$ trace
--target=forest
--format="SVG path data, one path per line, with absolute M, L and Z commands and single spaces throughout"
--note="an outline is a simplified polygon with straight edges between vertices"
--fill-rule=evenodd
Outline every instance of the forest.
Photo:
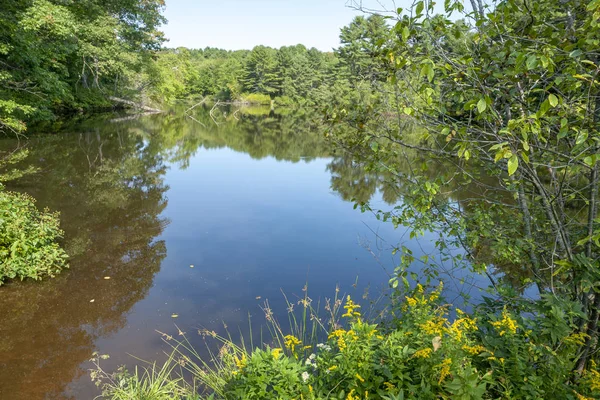
M 267 302 L 261 307 L 265 337 L 256 338 L 204 329 L 197 330 L 208 350 L 201 350 L 179 329 L 179 336 L 161 333 L 168 355 L 165 363 L 150 362 L 133 370 L 104 368 L 108 356 L 93 352 L 91 376 L 105 399 L 562 399 L 585 400 L 600 398 L 600 217 L 598 213 L 600 182 L 600 0 L 559 0 L 445 1 L 442 7 L 429 0 L 417 0 L 408 8 L 363 9 L 358 1 L 350 4 L 362 13 L 340 30 L 339 46 L 327 53 L 300 44 L 276 49 L 259 45 L 250 50 L 168 48 L 160 29 L 165 5 L 162 0 L 17 0 L 0 7 L 0 133 L 19 142 L 17 148 L 0 154 L 0 284 L 11 286 L 19 282 L 59 277 L 80 254 L 63 243 L 92 246 L 94 234 L 77 243 L 61 230 L 59 213 L 37 207 L 31 194 L 4 188 L 46 169 L 44 152 L 29 150 L 25 135 L 71 118 L 133 106 L 133 119 L 141 107 L 165 111 L 133 125 L 134 138 L 119 135 L 119 161 L 103 163 L 103 146 L 88 164 L 91 172 L 99 159 L 98 172 L 59 188 L 81 186 L 80 193 L 93 193 L 100 206 L 120 210 L 116 199 L 152 199 L 154 210 L 148 220 L 133 216 L 132 226 L 146 222 L 161 234 L 165 163 L 181 163 L 184 169 L 199 149 L 225 148 L 252 156 L 296 163 L 326 158 L 331 188 L 360 211 L 404 233 L 388 251 L 398 259 L 387 279 L 384 305 L 337 292 L 318 305 L 308 294 L 309 281 L 296 303 L 285 298 L 285 318 L 277 319 Z M 465 288 L 464 275 L 487 282 L 478 301 L 455 304 L 442 277 L 449 269 L 463 271 L 463 278 L 450 284 Z M 433 254 L 416 253 L 411 240 L 427 240 Z M 91 189 L 104 184 L 116 194 L 103 198 Z M 156 272 L 165 252 L 160 247 L 151 268 Z M 140 152 L 138 158 L 121 156 L 125 148 Z M 140 248 L 153 247 L 151 239 L 145 238 Z M 383 202 L 371 201 L 380 193 Z

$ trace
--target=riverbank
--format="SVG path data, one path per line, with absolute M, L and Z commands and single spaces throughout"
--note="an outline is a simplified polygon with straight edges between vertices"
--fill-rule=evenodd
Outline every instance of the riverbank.
M 386 321 L 376 325 L 362 317 L 361 306 L 348 297 L 344 300 L 333 297 L 325 308 L 326 315 L 318 315 L 307 295 L 299 303 L 298 312 L 289 311 L 290 326 L 285 328 L 264 308 L 267 327 L 272 336 L 266 343 L 254 345 L 248 340 L 237 343 L 212 331 L 200 331 L 213 351 L 203 360 L 186 338 L 163 335 L 163 340 L 174 350 L 163 366 L 140 367 L 133 373 L 123 369 L 111 375 L 101 368 L 101 356 L 96 357 L 92 377 L 103 390 L 103 398 L 112 400 L 137 398 L 168 399 L 352 399 L 496 399 L 508 396 L 512 399 L 544 398 L 591 399 L 600 395 L 600 372 L 595 366 L 581 375 L 574 373 L 577 360 L 577 349 L 585 340 L 565 319 L 544 314 L 538 317 L 524 317 L 519 310 L 520 306 L 499 301 L 481 305 L 470 315 L 445 303 L 441 286 L 428 290 L 419 284 L 413 289 L 396 290 Z M 535 304 L 541 311 L 550 308 L 554 300 L 546 297 Z

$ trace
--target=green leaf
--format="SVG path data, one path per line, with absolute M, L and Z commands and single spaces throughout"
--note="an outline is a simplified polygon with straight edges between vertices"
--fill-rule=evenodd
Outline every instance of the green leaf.
M 557 97 L 553 94 L 550 94 L 548 98 L 548 100 L 550 104 L 552 107 L 556 107 L 557 106 L 559 101 Z
M 538 118 L 543 116 L 547 113 L 550 108 L 550 103 L 548 99 L 547 98 L 541 105 L 539 110 L 537 114 Z
M 590 156 L 586 156 L 588 157 L 585 157 L 583 161 L 584 161 L 585 164 L 591 167 L 594 165 L 594 157 Z
M 477 106 L 478 111 L 480 114 L 482 113 L 486 110 L 487 106 L 486 100 L 483 98 L 482 98 L 478 101 Z
M 513 155 L 508 161 L 508 172 L 509 176 L 512 176 L 516 171 L 518 167 L 518 159 L 517 155 Z
M 528 70 L 531 70 L 537 67 L 538 63 L 537 58 L 533 55 L 532 55 L 527 58 L 526 65 Z
M 580 55 L 584 53 L 581 50 L 577 49 L 573 51 L 568 55 L 572 58 L 576 58 L 580 56 Z
M 409 26 L 404 26 L 404 27 L 402 31 L 402 40 L 406 42 L 410 36 L 410 31 L 408 27 Z
M 417 3 L 416 8 L 416 13 L 417 17 L 421 15 L 423 11 L 424 7 L 424 3 L 425 2 L 421 1 Z
M 576 141 L 576 145 L 579 145 L 583 143 L 587 140 L 588 136 L 588 132 L 586 131 L 581 131 L 577 136 Z

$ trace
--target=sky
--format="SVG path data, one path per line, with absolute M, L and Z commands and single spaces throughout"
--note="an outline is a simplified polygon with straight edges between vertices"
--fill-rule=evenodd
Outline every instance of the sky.
M 323 51 L 329 51 L 339 46 L 339 32 L 342 27 L 348 25 L 359 12 L 346 6 L 347 0 L 166 0 L 165 15 L 169 22 L 162 28 L 169 40 L 164 46 L 194 48 L 215 47 L 229 50 L 250 49 L 257 45 L 264 45 L 277 48 L 302 43 L 308 48 L 313 47 Z

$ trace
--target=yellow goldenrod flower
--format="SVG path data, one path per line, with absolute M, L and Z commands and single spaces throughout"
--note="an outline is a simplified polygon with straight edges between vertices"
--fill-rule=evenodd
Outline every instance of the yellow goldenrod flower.
M 583 332 L 579 332 L 581 333 L 573 333 L 564 339 L 564 343 L 575 344 L 580 346 L 586 343 L 586 339 L 590 336 Z
M 281 353 L 282 351 L 282 349 L 280 348 L 276 348 L 272 350 L 273 357 L 277 359 Z
M 450 369 L 452 362 L 453 361 L 449 358 L 443 360 L 442 364 L 438 365 L 441 367 L 440 372 L 440 377 L 438 383 L 439 384 L 441 384 L 450 373 Z
M 364 383 L 365 380 L 357 373 L 356 372 L 355 377 L 360 381 L 362 382 L 360 383 Z
M 443 333 L 444 324 L 448 321 L 443 318 L 437 318 L 437 321 L 430 320 L 423 324 L 417 325 L 421 328 L 425 334 L 432 335 L 436 335 L 441 336 Z
M 482 345 L 471 346 L 467 345 L 463 345 L 462 348 L 464 351 L 472 355 L 476 355 L 486 351 L 485 347 L 481 346 Z
M 416 351 L 415 354 L 414 352 L 413 358 L 428 358 L 430 357 L 432 353 L 432 349 L 430 348 L 427 348 Z
M 234 360 L 235 360 L 236 365 L 240 370 L 244 368 L 246 365 L 246 360 L 247 362 L 246 356 L 247 355 L 243 354 L 241 359 L 236 356 Z
M 329 334 L 328 338 L 330 339 L 343 336 L 345 333 L 346 332 L 342 329 L 337 329 Z
M 360 397 L 358 396 L 354 396 L 355 389 L 352 389 L 348 394 L 346 398 L 346 400 L 360 400 Z
M 409 306 L 411 307 L 415 307 L 417 304 L 417 300 L 411 297 L 406 296 L 406 300 Z
M 295 352 L 295 348 L 302 343 L 299 339 L 292 335 L 286 335 L 284 338 L 284 342 L 285 346 L 293 352 Z
M 585 382 L 589 388 L 593 391 L 600 391 L 600 372 L 596 370 L 596 364 L 592 360 L 591 367 L 589 370 L 584 371 L 583 377 Z
M 395 385 L 389 382 L 384 382 L 384 384 L 388 390 L 390 390 L 395 389 Z
M 499 331 L 500 337 L 508 333 L 515 334 L 518 327 L 516 320 L 512 319 L 510 314 L 505 308 L 502 313 L 502 319 L 498 321 L 492 322 L 490 323 Z
M 350 296 L 348 294 L 346 304 L 344 305 L 344 309 L 346 309 L 346 313 L 342 315 L 342 317 L 355 318 L 360 318 L 361 314 L 360 311 L 355 311 L 361 307 L 361 306 L 353 302 Z
M 334 365 L 328 368 L 329 371 L 333 371 L 337 369 L 339 367 L 336 365 Z
M 576 395 L 578 400 L 594 400 L 593 398 L 587 397 L 580 394 L 576 392 L 575 393 Z

